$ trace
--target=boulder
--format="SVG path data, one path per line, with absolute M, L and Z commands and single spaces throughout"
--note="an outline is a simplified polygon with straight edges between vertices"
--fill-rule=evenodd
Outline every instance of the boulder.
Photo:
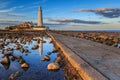
M 2 62 L 3 64 L 7 64 L 10 63 L 10 60 L 8 56 L 4 56 Z
M 4 56 L 2 61 L 0 62 L 4 67 L 6 70 L 9 69 L 10 64 L 10 60 L 8 56 Z
M 52 71 L 56 71 L 59 70 L 60 67 L 58 63 L 50 63 L 49 65 L 48 63 L 47 69 Z
M 28 68 L 29 66 L 29 64 L 25 63 L 21 64 L 21 67 L 24 68 Z

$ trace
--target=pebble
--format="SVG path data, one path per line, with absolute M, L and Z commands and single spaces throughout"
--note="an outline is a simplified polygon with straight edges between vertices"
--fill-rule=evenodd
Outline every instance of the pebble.
M 18 76 L 20 73 L 18 70 L 17 72 L 13 73 L 9 76 L 9 80 L 14 80 L 14 78 Z
M 14 61 L 15 59 L 15 57 L 13 56 L 11 56 L 11 60 Z
M 53 53 L 49 52 L 46 54 L 50 55 Z
M 45 56 L 40 60 L 45 61 L 49 61 L 50 59 L 50 57 L 46 55 L 47 56 Z

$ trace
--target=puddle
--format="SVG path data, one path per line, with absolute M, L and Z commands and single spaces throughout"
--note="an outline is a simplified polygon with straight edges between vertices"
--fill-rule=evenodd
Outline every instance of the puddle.
M 47 65 L 52 62 L 54 62 L 55 58 L 57 58 L 57 54 L 55 53 L 51 53 L 53 54 L 49 55 L 50 59 L 50 61 L 41 61 L 42 58 L 46 55 L 47 55 L 48 52 L 52 52 L 54 48 L 53 44 L 49 42 L 52 40 L 48 37 L 35 37 L 30 41 L 26 41 L 26 43 L 20 43 L 21 40 L 22 42 L 21 38 L 17 39 L 16 37 L 17 42 L 13 41 L 13 43 L 10 42 L 12 40 L 10 39 L 5 39 L 7 40 L 5 41 L 10 43 L 7 46 L 7 42 L 6 45 L 4 48 L 5 49 L 9 47 L 15 49 L 12 52 L 12 54 L 14 57 L 19 56 L 21 56 L 25 63 L 27 63 L 29 67 L 25 68 L 21 68 L 20 61 L 18 59 L 12 60 L 13 59 L 9 56 L 10 61 L 11 62 L 6 65 L 0 64 L 0 80 L 9 80 L 9 77 L 11 74 L 16 72 L 19 71 L 20 73 L 16 78 L 15 76 L 14 80 L 64 80 L 64 74 L 62 69 L 61 68 L 57 71 L 48 71 L 47 69 Z M 16 49 L 16 44 L 21 44 L 24 49 L 28 50 L 28 53 L 23 52 L 23 53 Z M 2 53 L 3 49 L 1 49 L 0 52 L 0 61 L 4 60 L 2 59 L 3 55 Z M 35 45 L 37 45 L 37 43 L 39 46 L 39 48 L 38 49 L 34 49 L 33 51 L 32 47 Z M 43 40 L 45 42 L 41 42 L 41 40 L 39 44 L 38 43 L 39 42 L 35 39 L 37 38 L 39 38 Z M 4 39 L 0 39 L 0 44 L 3 40 Z M 28 36 L 28 38 L 26 37 L 28 40 L 29 38 Z M 22 39 L 24 39 L 23 37 Z

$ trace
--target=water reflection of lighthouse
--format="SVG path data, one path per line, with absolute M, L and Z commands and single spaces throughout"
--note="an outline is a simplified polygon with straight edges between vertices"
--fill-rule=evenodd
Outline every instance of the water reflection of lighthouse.
M 40 37 L 39 49 L 39 52 L 41 56 L 43 51 L 43 47 L 42 40 L 43 42 L 43 37 Z

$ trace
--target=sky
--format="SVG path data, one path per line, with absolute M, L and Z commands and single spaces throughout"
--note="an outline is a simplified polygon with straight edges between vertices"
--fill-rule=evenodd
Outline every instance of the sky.
M 43 24 L 51 29 L 60 30 L 120 30 L 120 0 L 0 0 L 0 28 L 4 28 L 8 26 L 14 25 L 22 23 L 26 21 L 32 21 L 33 23 L 37 23 L 38 10 L 38 6 L 40 6 L 42 7 L 43 17 Z

